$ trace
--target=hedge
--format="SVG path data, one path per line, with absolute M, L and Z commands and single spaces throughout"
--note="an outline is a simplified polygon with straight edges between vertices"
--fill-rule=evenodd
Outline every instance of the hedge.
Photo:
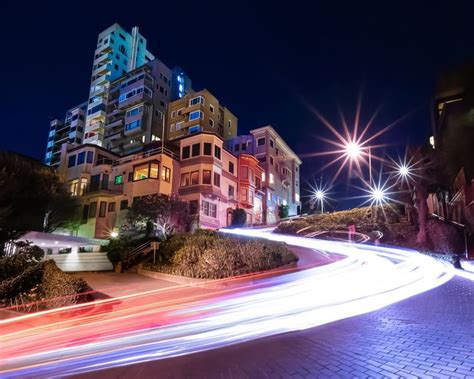
M 182 234 L 173 236 L 160 247 L 161 256 L 164 262 L 154 265 L 150 263 L 143 265 L 147 269 L 172 274 L 205 279 L 217 279 L 272 269 L 297 261 L 298 257 L 288 249 L 285 244 L 264 240 L 254 239 L 250 240 L 224 236 L 212 231 L 199 231 L 194 234 Z

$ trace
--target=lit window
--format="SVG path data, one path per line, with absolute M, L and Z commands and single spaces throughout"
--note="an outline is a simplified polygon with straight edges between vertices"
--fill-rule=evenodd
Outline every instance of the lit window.
M 178 122 L 177 121 L 175 130 L 178 131 L 181 129 L 183 122 Z
M 191 134 L 196 133 L 201 131 L 201 127 L 199 125 L 195 125 L 190 127 L 189 127 L 188 131 L 190 135 Z
M 79 182 L 77 179 L 72 181 L 69 184 L 69 193 L 72 195 L 70 196 L 75 196 L 77 195 L 78 185 L 79 187 Z
M 271 172 L 269 175 L 269 179 L 271 185 L 272 184 L 274 183 L 274 176 Z
M 134 116 L 140 114 L 142 110 L 142 106 L 138 107 L 137 107 L 130 110 L 126 112 L 126 116 L 129 117 Z
M 295 197 L 296 202 L 299 202 L 300 201 L 300 197 L 298 193 L 297 194 L 296 192 Z
M 157 163 L 152 163 L 150 164 L 149 177 L 151 178 L 158 179 L 159 169 L 159 167 Z
M 193 106 L 199 104 L 205 105 L 205 101 L 203 97 L 201 96 L 199 96 L 189 100 L 189 106 Z
M 265 171 L 263 174 L 262 172 L 262 182 L 264 182 L 266 177 Z
M 137 181 L 147 179 L 149 174 L 149 166 L 148 164 L 146 165 L 139 166 L 134 169 L 133 178 L 134 181 Z
M 119 185 L 123 183 L 123 177 L 122 175 L 119 175 L 115 176 L 114 184 L 117 185 Z
M 168 182 L 170 182 L 171 172 L 170 168 L 163 166 L 162 169 L 162 180 Z
M 200 111 L 194 111 L 189 114 L 189 121 L 191 121 L 199 119 L 204 119 L 204 114 Z
M 140 127 L 141 121 L 142 120 L 136 120 L 132 122 L 125 125 L 125 130 L 128 131 L 135 129 L 139 127 Z
M 87 184 L 87 178 L 81 178 L 80 182 L 79 195 L 81 196 L 86 192 Z

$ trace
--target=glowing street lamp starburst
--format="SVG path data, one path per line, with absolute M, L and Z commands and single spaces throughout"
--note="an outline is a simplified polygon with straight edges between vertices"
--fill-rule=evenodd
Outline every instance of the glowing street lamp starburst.
M 335 156 L 335 158 L 325 165 L 320 168 L 321 171 L 339 162 L 341 164 L 332 179 L 332 184 L 336 180 L 344 168 L 348 166 L 349 176 L 353 176 L 353 167 L 357 169 L 358 174 L 362 177 L 362 166 L 371 166 L 372 160 L 383 162 L 383 158 L 373 154 L 373 150 L 387 145 L 385 144 L 374 144 L 375 140 L 384 134 L 404 118 L 405 116 L 382 128 L 370 136 L 367 135 L 370 127 L 372 126 L 379 111 L 378 108 L 362 128 L 360 124 L 361 110 L 361 96 L 359 96 L 356 109 L 354 120 L 350 128 L 341 110 L 339 112 L 342 128 L 342 132 L 337 130 L 337 128 L 326 119 L 319 111 L 307 104 L 308 108 L 315 114 L 327 129 L 331 131 L 335 138 L 334 140 L 322 137 L 319 138 L 334 148 L 328 151 L 303 154 L 306 157 L 329 156 Z
M 329 204 L 331 200 L 335 200 L 330 197 L 331 192 L 330 191 L 330 187 L 327 185 L 322 185 L 320 180 L 319 183 L 314 184 L 308 183 L 308 189 L 309 195 L 305 196 L 309 198 L 309 203 L 312 208 L 316 206 L 320 209 L 321 213 L 325 212 L 324 211 L 324 206 Z
M 324 192 L 320 190 L 319 190 L 317 191 L 316 191 L 315 195 L 316 199 L 321 200 L 323 200 L 325 196 Z
M 408 184 L 413 181 L 417 178 L 423 178 L 420 172 L 425 159 L 415 160 L 417 154 L 413 154 L 409 159 L 406 152 L 403 158 L 399 157 L 397 161 L 391 158 L 390 157 L 391 162 L 390 166 L 391 170 L 389 173 L 391 176 L 395 178 L 398 183 L 404 183 Z

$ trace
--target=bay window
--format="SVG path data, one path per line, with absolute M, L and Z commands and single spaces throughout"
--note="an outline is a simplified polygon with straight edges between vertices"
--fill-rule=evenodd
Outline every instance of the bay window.
M 133 181 L 138 181 L 150 178 L 154 179 L 158 179 L 159 171 L 159 167 L 158 163 L 154 162 L 150 162 L 152 163 L 148 163 L 134 167 L 133 176 Z

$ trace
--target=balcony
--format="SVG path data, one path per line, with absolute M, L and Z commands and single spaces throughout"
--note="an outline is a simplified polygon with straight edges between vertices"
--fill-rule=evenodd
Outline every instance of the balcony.
M 120 118 L 119 119 L 112 121 L 106 124 L 105 127 L 106 130 L 112 129 L 118 127 L 123 127 L 123 120 L 124 119 Z
M 113 159 L 109 158 L 101 158 L 96 161 L 96 166 L 103 165 L 105 165 L 112 166 L 113 162 Z
M 119 195 L 123 193 L 123 184 L 116 185 L 113 181 L 104 182 L 103 181 L 96 183 L 91 183 L 86 187 L 83 196 L 91 195 L 102 196 L 110 197 Z

